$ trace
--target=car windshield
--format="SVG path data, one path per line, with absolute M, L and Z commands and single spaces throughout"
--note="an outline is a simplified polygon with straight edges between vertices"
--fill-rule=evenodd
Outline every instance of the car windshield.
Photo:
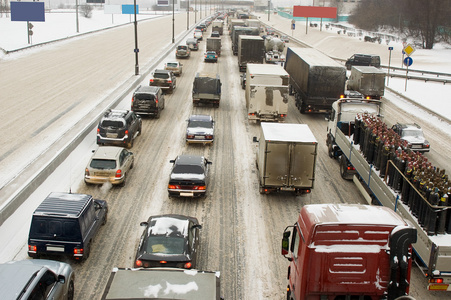
M 103 120 L 101 126 L 105 128 L 122 128 L 124 127 L 124 123 L 120 120 Z
M 179 66 L 178 65 L 177 63 L 167 63 L 166 65 L 167 67 L 171 67 L 175 68 Z
M 154 73 L 154 78 L 167 79 L 169 78 L 169 74 L 167 73 Z
M 204 172 L 203 168 L 201 166 L 197 165 L 175 165 L 174 169 L 173 169 L 172 173 L 179 174 L 203 174 Z
M 90 167 L 94 169 L 116 169 L 116 162 L 115 160 L 99 159 L 92 159 L 91 164 L 90 162 Z
M 212 123 L 208 121 L 203 121 L 197 120 L 195 121 L 190 121 L 188 127 L 193 128 L 199 127 L 204 128 L 211 128 L 213 127 Z
M 146 251 L 147 253 L 158 254 L 178 255 L 184 253 L 184 246 L 185 242 L 184 238 L 180 237 L 155 236 L 152 236 L 147 240 Z

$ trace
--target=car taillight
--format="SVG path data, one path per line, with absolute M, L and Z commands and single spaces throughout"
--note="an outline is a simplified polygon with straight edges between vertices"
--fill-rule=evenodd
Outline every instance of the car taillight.
M 134 98 L 135 97 L 132 97 L 131 102 L 133 106 Z
M 168 83 L 172 83 L 172 80 L 168 80 Z
M 151 79 L 148 81 L 153 82 L 154 82 L 154 79 Z
M 205 138 L 208 139 L 213 139 L 213 136 L 211 135 L 206 135 Z
M 344 95 L 340 95 L 340 99 L 345 98 L 345 96 Z
M 143 264 L 141 260 L 136 260 L 135 263 L 135 267 L 142 267 Z
M 97 128 L 97 133 L 101 132 L 100 131 L 100 128 Z
M 166 264 L 168 262 L 166 261 L 160 261 L 160 264 Z
M 180 186 L 178 185 L 173 185 L 169 184 L 168 187 L 168 189 L 180 189 Z
M 443 279 L 441 278 L 431 278 L 433 279 L 429 279 L 429 283 L 443 283 Z
M 89 176 L 90 175 L 89 170 L 87 167 L 85 170 L 85 176 Z
M 193 139 L 194 137 L 194 135 L 187 135 L 188 140 L 189 139 Z
M 156 104 L 158 104 L 158 100 L 155 100 Z
M 122 172 L 120 168 L 118 171 L 117 169 L 115 176 L 116 178 L 120 178 L 122 174 Z
M 28 251 L 31 252 L 37 252 L 37 246 L 35 245 L 28 245 Z
M 125 130 L 125 135 L 128 135 L 129 133 L 129 131 L 127 130 Z
M 74 255 L 82 255 L 84 251 L 83 248 L 74 248 L 73 253 L 74 251 Z
M 194 186 L 194 190 L 206 190 L 206 186 Z
M 189 269 L 193 266 L 192 265 L 191 262 L 188 262 L 184 264 L 184 268 Z

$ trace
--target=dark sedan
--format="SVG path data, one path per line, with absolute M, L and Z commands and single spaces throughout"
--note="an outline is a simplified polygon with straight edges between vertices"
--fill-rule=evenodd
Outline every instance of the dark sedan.
M 173 165 L 168 184 L 168 190 L 169 196 L 190 197 L 194 197 L 205 196 L 207 190 L 208 180 L 208 165 L 212 163 L 202 156 L 186 155 L 179 155 L 176 159 L 170 161 Z
M 134 264 L 134 268 L 142 267 L 146 268 L 153 267 L 169 267 L 190 269 L 196 268 L 197 256 L 200 240 L 199 232 L 202 227 L 196 218 L 174 214 L 168 214 L 164 215 L 150 216 L 147 222 L 143 222 L 139 225 L 146 226 L 141 237 Z

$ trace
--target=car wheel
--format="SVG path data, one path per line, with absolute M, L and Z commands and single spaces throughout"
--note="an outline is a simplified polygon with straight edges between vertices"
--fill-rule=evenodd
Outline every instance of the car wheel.
M 90 240 L 87 244 L 84 250 L 84 251 L 83 259 L 81 260 L 86 261 L 89 257 L 90 253 L 90 249 L 92 240 Z
M 159 119 L 160 117 L 160 112 L 162 111 L 158 110 L 157 114 L 155 116 L 156 119 Z
M 106 212 L 101 225 L 103 226 L 104 225 L 107 223 L 108 215 L 108 213 Z
M 137 135 L 140 136 L 142 131 L 142 125 L 141 127 L 140 125 L 139 130 Z
M 67 300 L 73 300 L 74 298 L 74 283 L 72 279 L 69 283 L 67 294 Z
M 127 148 L 132 148 L 134 144 L 134 140 L 133 137 L 129 143 L 127 143 Z
M 124 178 L 120 185 L 121 187 L 125 186 L 127 177 L 127 173 L 125 173 L 124 176 Z

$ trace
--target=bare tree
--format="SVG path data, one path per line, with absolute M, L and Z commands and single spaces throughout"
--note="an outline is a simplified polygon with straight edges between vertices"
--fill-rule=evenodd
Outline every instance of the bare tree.
M 91 5 L 85 4 L 84 5 L 80 5 L 80 13 L 86 18 L 91 18 L 92 14 L 93 7 Z
M 451 32 L 451 20 L 449 17 L 451 14 L 451 1 L 447 0 L 363 0 L 349 18 L 349 22 L 362 29 L 376 31 L 384 27 L 390 27 L 397 30 L 398 32 L 414 39 L 426 49 L 432 49 L 434 43 L 442 41 L 449 41 Z

